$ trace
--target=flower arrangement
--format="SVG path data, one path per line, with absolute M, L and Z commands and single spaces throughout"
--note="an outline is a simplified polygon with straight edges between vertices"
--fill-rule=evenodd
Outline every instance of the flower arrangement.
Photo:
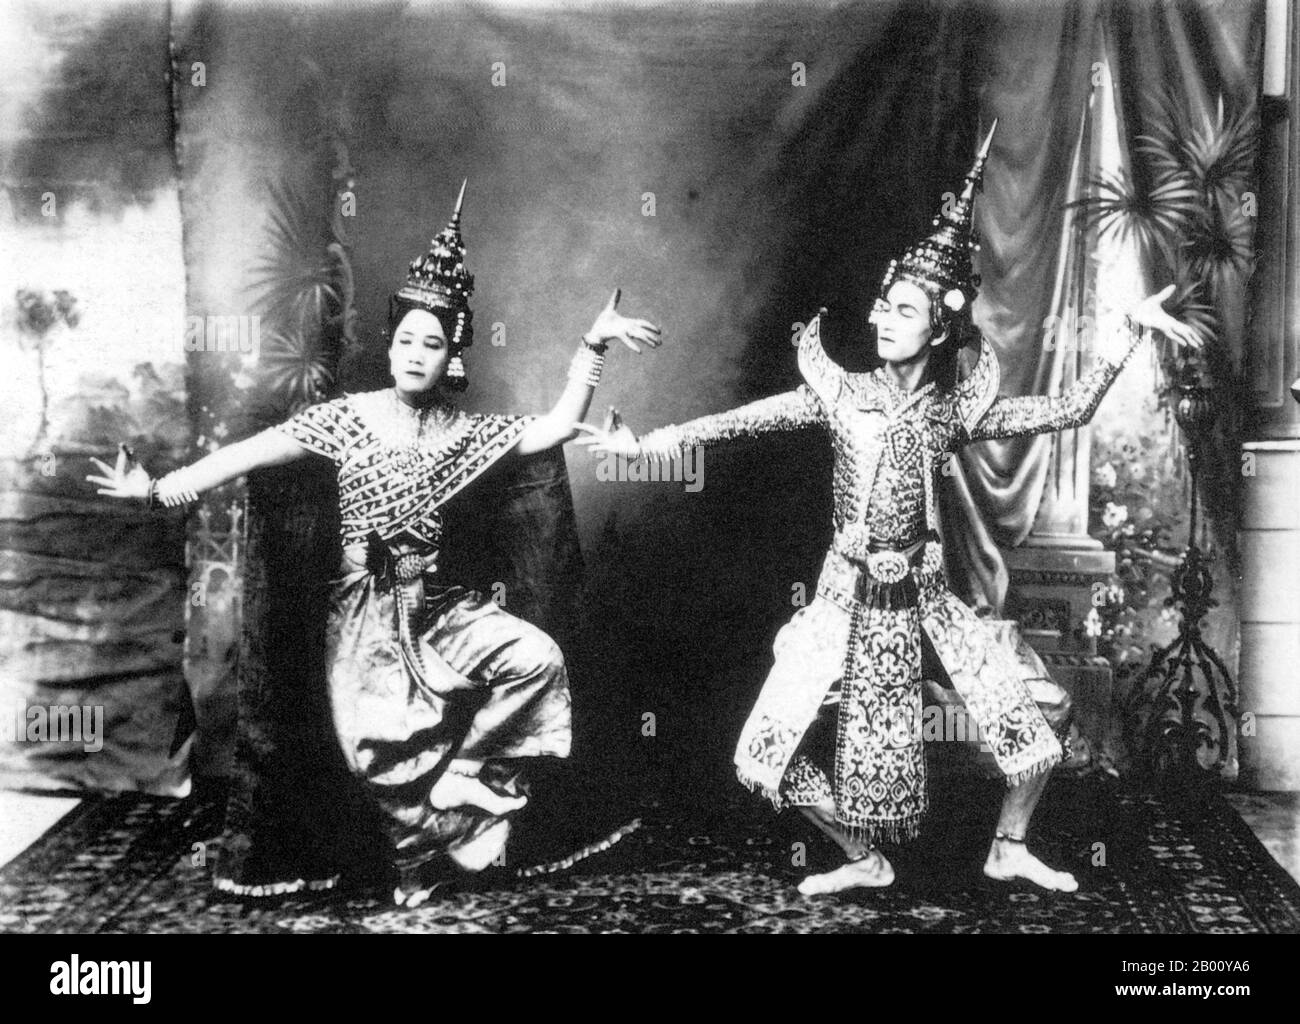
M 1144 668 L 1152 645 L 1165 643 L 1176 633 L 1176 614 L 1166 602 L 1170 591 L 1170 575 L 1178 564 L 1182 548 L 1180 541 L 1188 526 L 1187 479 L 1180 461 L 1175 460 L 1155 430 L 1136 437 L 1093 435 L 1095 463 L 1091 486 L 1090 533 L 1116 554 L 1116 570 L 1094 603 L 1098 618 L 1094 626 L 1099 652 L 1111 661 L 1122 693 Z

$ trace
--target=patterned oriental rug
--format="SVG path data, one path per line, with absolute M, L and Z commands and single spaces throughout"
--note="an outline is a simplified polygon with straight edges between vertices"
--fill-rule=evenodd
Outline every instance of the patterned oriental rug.
M 936 793 L 927 834 L 909 848 L 888 850 L 898 875 L 892 888 L 806 900 L 793 887 L 806 872 L 833 867 L 833 849 L 791 814 L 777 816 L 743 791 L 688 809 L 657 799 L 640 810 L 641 825 L 609 849 L 562 872 L 519 880 L 502 871 L 471 889 L 441 891 L 417 910 L 395 909 L 378 888 L 290 896 L 269 900 L 232 900 L 211 890 L 208 867 L 193 864 L 195 843 L 213 843 L 220 832 L 221 794 L 210 792 L 181 801 L 131 794 L 88 800 L 0 873 L 0 931 L 21 933 L 638 932 L 1246 933 L 1300 931 L 1300 887 L 1275 863 L 1236 813 L 1216 793 L 1174 800 L 1095 779 L 1055 779 L 1036 818 L 1032 845 L 1045 859 L 1080 876 L 1081 891 L 1065 896 L 988 882 L 979 872 L 1001 794 L 996 780 L 949 781 Z

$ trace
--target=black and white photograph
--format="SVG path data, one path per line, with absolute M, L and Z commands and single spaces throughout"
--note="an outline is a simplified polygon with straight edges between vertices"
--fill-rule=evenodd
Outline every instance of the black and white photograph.
M 0 924 L 6 945 L 61 951 L 29 988 L 148 1003 L 148 975 L 49 936 L 559 934 L 1041 935 L 1044 963 L 1062 935 L 1110 936 L 1088 991 L 1109 1006 L 1173 997 L 1238 1007 L 1286 978 L 1252 966 L 1244 937 L 1300 933 L 1300 10 L 1288 0 L 3 0 L 0 28 Z M 1000 955 L 952 938 L 926 956 Z

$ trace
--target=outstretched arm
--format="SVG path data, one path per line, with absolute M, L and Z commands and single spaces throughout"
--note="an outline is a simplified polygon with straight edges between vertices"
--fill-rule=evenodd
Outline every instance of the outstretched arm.
M 969 432 L 969 441 L 980 441 L 1044 433 L 1076 428 L 1090 421 L 1102 399 L 1144 336 L 1143 327 L 1159 330 L 1180 345 L 1199 349 L 1201 342 L 1193 330 L 1165 313 L 1160 305 L 1173 291 L 1172 285 L 1145 300 L 1124 320 L 1125 330 L 1119 339 L 1107 339 L 1109 346 L 1098 354 L 1097 365 L 1057 396 L 1027 396 L 998 398 Z
M 1140 333 L 1133 330 L 1127 351 L 1114 362 L 1100 357 L 1093 369 L 1075 381 L 1061 395 L 1002 397 L 995 400 L 969 434 L 970 441 L 979 441 L 1054 432 L 1078 427 L 1090 421 L 1102 399 L 1141 339 Z
M 584 424 L 576 425 L 590 436 L 578 441 L 595 451 L 610 452 L 628 457 L 641 457 L 662 460 L 683 456 L 688 448 L 713 446 L 744 438 L 758 437 L 769 433 L 792 431 L 826 424 L 826 416 L 820 400 L 806 384 L 794 390 L 759 400 L 737 408 L 654 430 L 639 438 L 620 422 L 616 411 L 611 410 L 610 420 L 604 430 Z
M 115 497 L 156 500 L 167 507 L 195 500 L 198 495 L 259 468 L 284 464 L 309 454 L 304 448 L 285 433 L 272 428 L 212 453 L 155 481 L 151 479 L 142 466 L 135 462 L 124 445 L 120 447 L 116 467 L 111 467 L 97 459 L 91 459 L 103 472 L 103 476 L 87 476 L 87 481 L 100 485 L 98 493 Z
M 646 320 L 627 318 L 615 311 L 622 290 L 617 289 L 585 336 L 571 365 L 566 386 L 555 406 L 547 413 L 536 418 L 524 431 L 516 447 L 518 454 L 530 454 L 568 441 L 579 436 L 574 424 L 585 417 L 600 374 L 606 349 L 610 340 L 619 340 L 639 354 L 639 343 L 656 348 L 660 343 L 660 328 Z

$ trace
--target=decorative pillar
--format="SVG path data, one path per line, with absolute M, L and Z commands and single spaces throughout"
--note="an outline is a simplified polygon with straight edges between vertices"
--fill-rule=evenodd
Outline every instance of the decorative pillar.
M 1300 76 L 1293 65 L 1300 55 L 1300 20 L 1293 5 L 1277 0 L 1267 6 L 1265 88 L 1261 111 L 1256 269 L 1251 281 L 1252 318 L 1247 348 L 1246 378 L 1254 399 L 1255 438 L 1242 446 L 1243 515 L 1239 538 L 1242 561 L 1240 686 L 1242 783 L 1257 790 L 1300 790 L 1300 680 L 1294 667 L 1300 664 L 1300 404 L 1289 388 L 1300 374 L 1300 201 L 1300 137 L 1295 118 L 1300 105 Z

